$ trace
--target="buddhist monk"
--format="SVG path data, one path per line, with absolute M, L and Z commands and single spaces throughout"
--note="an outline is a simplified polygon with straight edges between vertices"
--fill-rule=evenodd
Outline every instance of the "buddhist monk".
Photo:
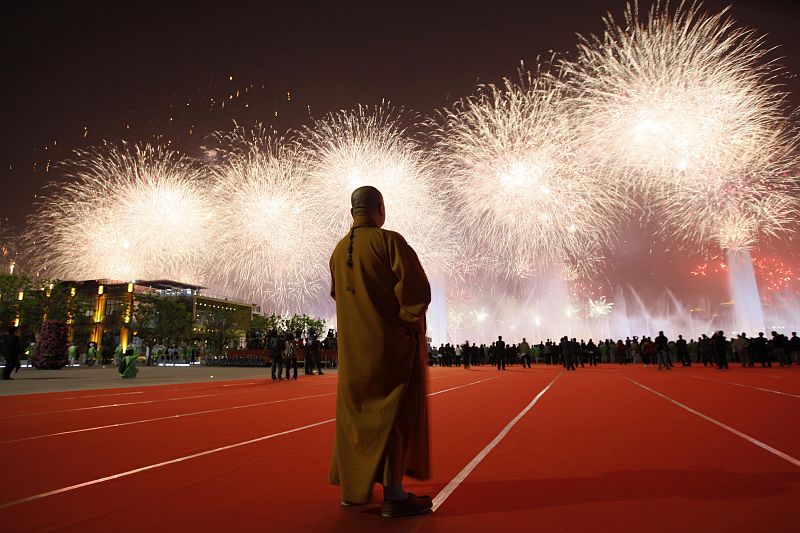
M 332 281 L 331 294 L 337 304 L 339 374 L 336 409 L 336 430 L 329 482 L 340 486 L 343 506 L 359 505 L 369 503 L 374 482 L 383 485 L 383 517 L 419 515 L 430 511 L 432 503 L 430 496 L 416 496 L 403 489 L 403 475 L 422 480 L 429 478 L 430 456 L 426 386 L 426 358 L 425 313 L 431 298 L 428 280 L 415 252 L 398 233 L 381 229 L 385 221 L 385 209 L 382 195 L 375 187 L 367 186 L 356 189 L 351 196 L 352 229 L 334 248 L 330 263 Z

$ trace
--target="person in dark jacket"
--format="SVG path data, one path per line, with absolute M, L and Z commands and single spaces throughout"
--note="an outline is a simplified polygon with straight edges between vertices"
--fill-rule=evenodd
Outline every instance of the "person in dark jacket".
M 691 366 L 691 359 L 689 355 L 688 345 L 685 339 L 683 339 L 682 335 L 679 335 L 676 344 L 676 351 L 678 360 L 681 362 L 682 366 Z
M 321 367 L 321 343 L 317 337 L 315 332 L 311 331 L 311 341 L 307 343 L 306 352 L 311 359 L 310 363 L 311 365 L 312 373 L 316 372 L 316 375 L 323 375 Z
M 500 335 L 495 343 L 495 350 L 497 365 L 497 370 L 505 370 L 506 362 L 506 345 L 501 336 Z
M 598 349 L 591 337 L 585 347 L 585 353 L 587 361 L 590 366 L 596 366 L 596 361 Z
M 265 347 L 271 362 L 270 364 L 271 368 L 271 379 L 274 381 L 282 377 L 282 352 L 279 340 L 278 332 L 272 329 L 268 334 L 265 343 Z
M 774 360 L 776 360 L 782 368 L 783 366 L 791 367 L 791 358 L 789 352 L 789 339 L 785 336 L 774 331 L 771 332 L 772 338 L 772 348 Z
M 5 360 L 5 366 L 3 372 L 3 379 L 8 380 L 13 379 L 10 374 L 16 369 L 18 369 L 20 358 L 22 352 L 19 334 L 19 329 L 13 326 L 8 329 L 8 333 L 3 343 L 3 353 Z
M 562 337 L 560 344 L 560 350 L 562 355 L 563 365 L 567 371 L 574 370 L 576 369 L 575 361 L 578 355 L 580 348 L 579 344 L 574 339 L 571 341 L 566 337 Z
M 723 331 L 720 330 L 713 335 L 712 342 L 712 346 L 713 354 L 716 364 L 719 369 L 728 369 L 728 357 L 727 353 L 728 349 L 728 343 Z
M 772 366 L 771 359 L 771 351 L 769 348 L 767 339 L 764 336 L 764 332 L 759 332 L 758 336 L 753 339 L 750 344 L 750 349 L 754 362 L 760 362 L 762 367 Z
M 657 361 L 659 370 L 663 367 L 669 369 L 673 366 L 669 357 L 668 344 L 668 338 L 665 336 L 663 331 L 659 331 L 659 335 L 655 338 L 655 348 Z
M 295 340 L 295 335 L 291 333 L 287 333 L 286 335 L 283 354 L 286 367 L 286 380 L 289 381 L 291 373 L 293 369 L 293 376 L 291 376 L 294 380 L 297 380 L 298 368 L 298 349 L 299 342 Z
M 789 340 L 789 348 L 791 360 L 797 364 L 800 364 L 800 337 L 798 337 L 796 332 L 791 332 L 792 337 Z

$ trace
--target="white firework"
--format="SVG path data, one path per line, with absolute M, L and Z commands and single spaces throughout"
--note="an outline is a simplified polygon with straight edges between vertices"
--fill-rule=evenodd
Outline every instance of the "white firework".
M 607 302 L 605 296 L 602 296 L 596 300 L 589 298 L 587 302 L 587 316 L 590 318 L 597 318 L 609 315 L 613 308 L 614 304 L 611 302 Z
M 216 149 L 220 162 L 213 170 L 215 197 L 225 198 L 225 210 L 220 212 L 219 223 L 224 230 L 220 235 L 217 264 L 210 274 L 211 283 L 238 297 L 260 303 L 265 310 L 277 313 L 299 313 L 318 303 L 326 286 L 327 240 L 320 230 L 319 219 L 323 212 L 309 186 L 307 165 L 297 144 L 290 140 L 272 137 L 261 128 L 249 132 L 237 127 L 232 133 L 219 137 L 220 145 Z
M 460 215 L 455 221 L 456 231 L 470 247 L 480 250 L 481 263 L 494 269 L 494 273 L 514 279 L 530 277 L 555 264 L 573 262 L 589 249 L 597 250 L 610 241 L 619 202 L 614 188 L 604 181 L 578 149 L 567 101 L 562 88 L 548 78 L 535 79 L 525 73 L 518 84 L 506 79 L 501 86 L 482 86 L 475 95 L 462 100 L 441 115 L 435 135 L 445 175 L 449 181 L 448 202 Z
M 662 231 L 692 243 L 715 243 L 727 248 L 748 247 L 760 235 L 776 235 L 796 217 L 791 200 L 797 135 L 786 116 L 786 97 L 775 81 L 779 71 L 769 57 L 762 38 L 747 30 L 740 29 L 722 12 L 713 16 L 702 13 L 699 4 L 681 4 L 671 13 L 666 4 L 655 4 L 642 22 L 635 4 L 628 5 L 624 24 L 618 26 L 610 15 L 605 19 L 606 29 L 602 37 L 581 38 L 577 58 L 562 65 L 576 104 L 575 126 L 579 129 L 586 152 L 619 179 L 641 192 L 646 209 L 660 218 Z
M 387 215 L 385 228 L 399 232 L 416 251 L 423 265 L 429 273 L 443 270 L 451 248 L 449 233 L 437 181 L 437 168 L 429 153 L 423 149 L 403 127 L 403 122 L 413 118 L 387 107 L 359 107 L 353 111 L 333 113 L 318 121 L 304 131 L 303 140 L 306 146 L 311 178 L 315 190 L 329 215 L 327 220 L 336 240 L 345 235 L 351 226 L 350 197 L 353 190 L 364 185 L 374 186 L 383 194 Z
M 278 313 L 300 313 L 312 306 L 320 299 L 327 282 L 325 269 L 329 252 L 328 240 L 319 221 L 323 212 L 317 196 L 309 189 L 307 164 L 295 142 L 281 138 L 273 138 L 260 127 L 250 133 L 237 127 L 232 133 L 218 137 L 220 146 L 215 149 L 221 162 L 214 167 L 214 196 L 222 202 L 218 222 L 221 230 L 216 246 L 217 254 L 214 266 L 208 270 L 211 284 L 222 288 L 228 294 L 260 303 L 266 311 Z
M 201 282 L 206 248 L 215 227 L 213 202 L 204 185 L 202 169 L 185 157 L 158 146 L 122 144 L 76 152 L 73 158 L 63 165 L 66 183 L 51 183 L 49 194 L 42 195 L 29 222 L 29 246 L 37 267 L 47 276 L 65 279 L 109 278 L 119 280 L 144 279 L 176 279 L 189 282 Z

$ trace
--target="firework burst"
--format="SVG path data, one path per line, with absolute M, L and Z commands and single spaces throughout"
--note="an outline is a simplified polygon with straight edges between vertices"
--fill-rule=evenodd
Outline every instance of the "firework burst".
M 365 185 L 376 186 L 383 194 L 387 212 L 385 228 L 397 231 L 403 235 L 418 254 L 423 265 L 430 272 L 444 268 L 450 247 L 444 208 L 436 187 L 437 170 L 430 155 L 419 146 L 401 125 L 408 117 L 401 112 L 382 107 L 372 108 L 360 107 L 355 111 L 330 114 L 305 131 L 304 136 L 310 167 L 310 175 L 315 190 L 328 214 L 327 223 L 336 239 L 347 233 L 352 221 L 350 213 L 350 195 L 355 188 Z
M 622 27 L 608 15 L 603 37 L 582 38 L 575 61 L 562 64 L 578 109 L 575 124 L 580 130 L 587 152 L 613 174 L 645 195 L 647 209 L 662 219 L 665 232 L 695 244 L 713 242 L 727 249 L 749 248 L 759 235 L 777 235 L 794 219 L 795 211 L 790 198 L 794 180 L 790 179 L 797 136 L 786 116 L 786 99 L 775 80 L 780 71 L 767 57 L 770 51 L 754 32 L 737 28 L 725 13 L 703 15 L 698 4 L 681 5 L 671 14 L 665 4 L 656 3 L 642 22 L 635 4 L 628 5 Z
M 140 279 L 178 279 L 193 282 L 201 282 L 203 257 L 212 232 L 214 217 L 213 203 L 204 186 L 202 170 L 187 158 L 160 147 L 123 144 L 76 152 L 74 158 L 64 164 L 66 184 L 51 184 L 51 192 L 42 197 L 29 221 L 30 248 L 36 265 L 47 276 L 69 279 L 108 278 L 121 280 Z
M 605 296 L 601 296 L 598 300 L 594 300 L 590 298 L 587 301 L 587 316 L 590 318 L 597 318 L 606 316 L 610 314 L 614 305 L 612 302 L 607 302 Z
M 218 136 L 219 146 L 215 148 L 219 163 L 213 166 L 214 197 L 222 199 L 224 206 L 218 214 L 218 226 L 226 230 L 219 232 L 216 246 L 218 259 L 209 273 L 209 284 L 223 288 L 225 293 L 260 303 L 266 309 L 277 313 L 302 312 L 321 298 L 326 278 L 325 266 L 330 252 L 327 236 L 321 232 L 319 223 L 322 207 L 309 187 L 307 164 L 297 144 L 290 140 L 272 137 L 260 127 L 251 132 L 237 127 L 232 133 Z
M 441 114 L 435 133 L 442 164 L 450 184 L 447 201 L 461 214 L 457 222 L 457 231 L 469 245 L 480 250 L 482 265 L 490 265 L 507 278 L 527 278 L 552 265 L 568 263 L 574 266 L 592 264 L 610 238 L 618 200 L 614 189 L 604 182 L 578 150 L 569 111 L 570 107 L 560 86 L 547 78 L 533 79 L 530 74 L 523 74 L 519 83 L 506 79 L 502 85 L 481 86 L 475 95 L 464 99 Z M 593 261 L 581 261 L 590 256 Z

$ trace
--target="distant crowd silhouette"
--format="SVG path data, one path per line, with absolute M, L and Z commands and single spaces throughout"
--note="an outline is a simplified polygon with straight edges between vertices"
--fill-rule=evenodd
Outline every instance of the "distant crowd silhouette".
M 743 332 L 730 339 L 721 331 L 687 340 L 680 334 L 677 339 L 668 339 L 661 330 L 654 340 L 648 336 L 601 340 L 596 343 L 591 338 L 587 341 L 565 336 L 558 341 L 548 339 L 542 342 L 531 344 L 524 337 L 520 343 L 507 344 L 501 336 L 489 345 L 466 342 L 459 344 L 442 344 L 438 347 L 428 345 L 429 365 L 434 366 L 477 366 L 492 365 L 503 371 L 507 365 L 521 364 L 523 368 L 530 368 L 532 364 L 561 365 L 571 371 L 579 367 L 594 366 L 600 363 L 607 364 L 656 366 L 660 369 L 671 369 L 676 364 L 687 367 L 693 364 L 728 369 L 731 361 L 746 367 L 772 367 L 773 363 L 789 368 L 793 363 L 800 364 L 800 337 L 793 331 L 790 338 L 773 330 L 769 338 L 762 332 L 755 337 L 749 337 Z

